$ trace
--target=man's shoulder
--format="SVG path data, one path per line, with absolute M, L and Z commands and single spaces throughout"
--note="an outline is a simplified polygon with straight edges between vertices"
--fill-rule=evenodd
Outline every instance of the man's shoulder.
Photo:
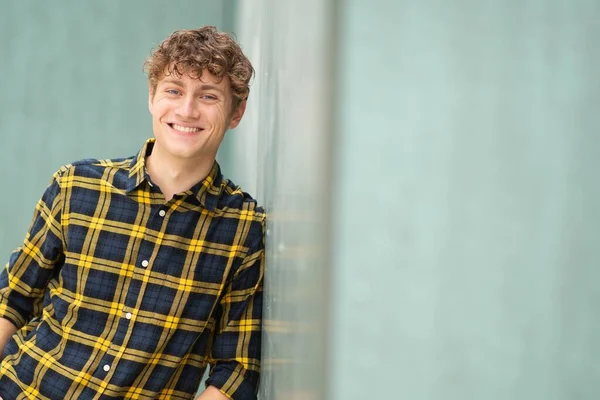
M 54 173 L 54 178 L 72 177 L 76 177 L 94 179 L 99 179 L 106 180 L 110 175 L 113 179 L 119 175 L 127 176 L 129 174 L 131 163 L 134 157 L 129 157 L 125 158 L 103 159 L 86 158 L 74 161 L 68 164 L 63 165 Z
M 227 178 L 223 177 L 220 186 L 221 195 L 218 202 L 217 208 L 226 212 L 239 212 L 246 216 L 256 220 L 264 220 L 266 216 L 266 213 L 264 209 L 253 196 L 246 192 L 240 187 Z
M 65 173 L 84 174 L 87 172 L 100 171 L 104 171 L 107 169 L 122 169 L 129 170 L 133 157 L 129 157 L 125 158 L 117 158 L 105 159 L 87 158 L 71 162 L 60 167 L 57 172 L 61 175 L 64 175 Z

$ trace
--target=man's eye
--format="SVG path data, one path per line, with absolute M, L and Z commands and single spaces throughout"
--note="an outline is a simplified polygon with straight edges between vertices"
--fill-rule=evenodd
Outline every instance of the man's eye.
M 178 90 L 174 89 L 169 89 L 168 88 L 167 93 L 175 95 L 178 95 L 180 92 Z
M 201 98 L 207 100 L 217 100 L 217 97 L 213 95 L 207 94 L 206 95 L 202 95 Z

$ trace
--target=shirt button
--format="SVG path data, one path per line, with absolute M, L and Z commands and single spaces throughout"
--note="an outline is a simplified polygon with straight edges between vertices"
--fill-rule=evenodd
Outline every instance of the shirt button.
M 143 267 L 147 267 L 149 264 L 150 263 L 146 260 L 143 260 L 141 264 Z
M 132 313 L 128 312 L 127 312 L 125 316 L 126 318 L 126 319 L 130 320 L 132 317 Z
M 106 372 L 108 372 L 110 369 L 111 368 L 110 365 L 107 364 L 103 366 L 103 370 Z
M 159 213 L 160 216 L 163 217 L 166 215 L 166 211 L 164 210 L 160 210 Z

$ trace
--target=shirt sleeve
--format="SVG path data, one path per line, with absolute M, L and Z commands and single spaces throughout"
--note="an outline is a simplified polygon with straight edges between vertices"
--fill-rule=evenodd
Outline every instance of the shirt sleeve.
M 36 205 L 32 221 L 22 246 L 16 249 L 12 254 L 6 267 L 0 274 L 0 316 L 12 322 L 18 328 L 22 328 L 32 317 L 40 315 L 45 289 L 57 263 L 63 259 L 63 238 L 61 224 L 61 214 L 62 200 L 60 184 L 60 170 L 54 176 L 42 197 Z
M 206 382 L 206 386 L 212 385 L 219 389 L 225 395 L 234 400 L 255 400 L 257 394 L 260 371 L 261 337 L 264 263 L 264 219 L 260 222 L 254 222 L 257 228 L 252 236 L 254 242 L 250 246 L 250 250 L 231 280 L 219 304 L 220 312 L 220 320 L 217 325 L 211 351 L 211 368 L 209 377 Z

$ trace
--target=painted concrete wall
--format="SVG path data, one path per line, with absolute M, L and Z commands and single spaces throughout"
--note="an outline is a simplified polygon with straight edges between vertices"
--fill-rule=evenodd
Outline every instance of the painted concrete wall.
M 266 376 L 262 390 L 264 399 L 565 399 L 594 399 L 600 390 L 596 353 L 600 350 L 600 322 L 594 309 L 599 300 L 600 222 L 599 156 L 600 52 L 593 39 L 600 35 L 600 3 L 593 1 L 511 1 L 507 2 L 377 1 L 339 0 L 334 14 L 323 2 L 287 2 L 285 7 L 265 0 L 241 8 L 239 16 L 243 41 L 259 71 L 252 109 L 240 134 L 235 159 L 248 187 L 255 186 L 271 211 L 267 287 Z M 327 116 L 333 110 L 333 127 Z
M 333 226 L 334 275 L 331 343 L 333 358 L 329 399 L 399 398 L 424 399 L 594 399 L 600 392 L 600 369 L 595 359 L 600 347 L 600 321 L 595 310 L 600 298 L 600 187 L 596 172 L 600 169 L 600 86 L 598 77 L 600 50 L 593 38 L 600 36 L 600 3 L 591 1 L 518 1 L 500 2 L 384 1 L 375 5 L 360 1 L 341 1 L 337 127 L 333 191 L 338 197 Z
M 263 369 L 260 399 L 324 399 L 328 377 L 326 367 L 328 350 L 326 346 L 329 287 L 331 287 L 329 258 L 330 146 L 332 115 L 331 92 L 332 40 L 327 40 L 334 28 L 330 21 L 333 16 L 332 3 L 318 0 L 294 1 L 261 0 L 250 2 L 239 2 L 237 34 L 257 71 L 256 81 L 252 87 L 246 116 L 240 127 L 232 132 L 234 155 L 231 169 L 236 181 L 262 201 L 268 211 L 267 256 L 265 286 L 266 301 L 263 342 Z

